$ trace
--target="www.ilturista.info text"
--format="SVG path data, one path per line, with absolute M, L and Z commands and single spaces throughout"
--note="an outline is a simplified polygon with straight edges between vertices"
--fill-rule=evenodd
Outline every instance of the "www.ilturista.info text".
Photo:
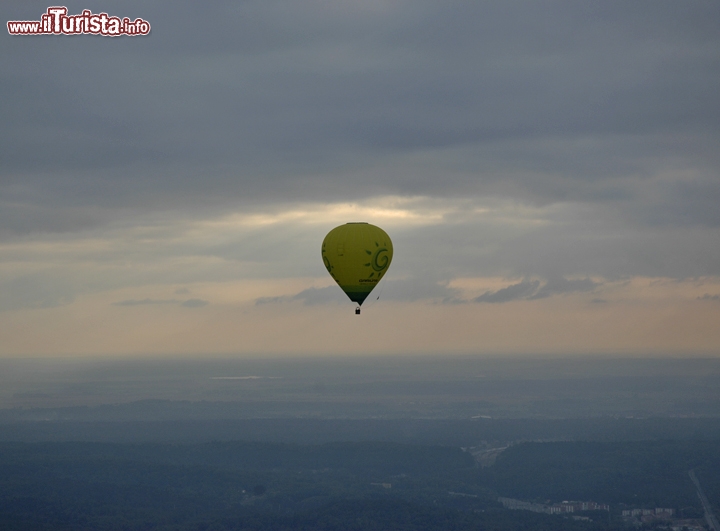
M 12 35 L 71 35 L 88 34 L 108 36 L 136 36 L 150 34 L 150 23 L 140 18 L 131 21 L 128 17 L 121 18 L 110 16 L 106 13 L 93 14 L 90 10 L 84 9 L 82 13 L 75 15 L 68 15 L 66 7 L 59 6 L 48 8 L 39 21 L 7 21 L 8 32 Z

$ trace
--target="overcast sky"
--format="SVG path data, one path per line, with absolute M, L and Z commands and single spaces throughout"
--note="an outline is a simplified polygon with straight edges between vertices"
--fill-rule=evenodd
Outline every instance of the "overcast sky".
M 86 9 L 150 22 L 151 34 L 138 37 L 0 35 L 0 356 L 71 355 L 460 352 L 720 354 L 720 3 L 714 0 L 532 1 L 379 0 L 121 1 L 64 2 L 71 15 Z M 319 245 L 330 228 L 349 221 L 370 221 L 388 231 L 396 248 L 393 265 L 359 317 L 323 268 Z M 0 4 L 3 20 L 39 20 L 48 3 L 14 0 Z

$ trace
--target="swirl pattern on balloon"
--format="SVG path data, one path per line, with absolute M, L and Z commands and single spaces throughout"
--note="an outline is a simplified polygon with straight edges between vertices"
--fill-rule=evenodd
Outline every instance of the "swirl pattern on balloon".
M 385 269 L 388 265 L 389 261 L 389 257 L 385 254 L 388 250 L 387 248 L 380 248 L 375 251 L 371 262 L 372 268 L 376 271 L 381 271 Z

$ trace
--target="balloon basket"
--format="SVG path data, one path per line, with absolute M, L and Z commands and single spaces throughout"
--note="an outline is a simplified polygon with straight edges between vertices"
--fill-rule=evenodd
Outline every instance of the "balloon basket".
M 358 315 L 360 315 L 361 311 L 361 308 L 358 306 L 355 310 L 355 314 Z

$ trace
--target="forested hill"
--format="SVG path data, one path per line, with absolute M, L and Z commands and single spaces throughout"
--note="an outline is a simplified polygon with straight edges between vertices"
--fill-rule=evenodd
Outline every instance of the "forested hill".
M 630 507 L 670 507 L 686 519 L 703 516 L 687 471 L 694 468 L 712 503 L 720 504 L 720 441 L 668 441 L 662 442 L 590 443 L 586 442 L 520 443 L 503 450 L 492 467 L 480 467 L 469 453 L 459 448 L 388 443 L 339 443 L 312 445 L 247 442 L 219 442 L 196 444 L 0 443 L 0 530 L 197 530 L 326 529 L 485 530 L 556 529 L 596 531 L 622 529 L 621 510 Z M 577 515 L 591 520 L 576 520 L 568 516 L 505 510 L 497 500 L 499 496 L 546 503 L 571 499 L 611 504 L 611 510 Z

